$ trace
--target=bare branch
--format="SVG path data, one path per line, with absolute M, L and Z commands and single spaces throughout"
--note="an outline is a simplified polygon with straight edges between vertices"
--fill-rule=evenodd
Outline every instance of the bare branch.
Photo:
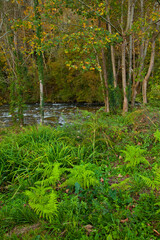
M 10 32 L 12 31 L 7 31 L 6 33 L 1 36 L 0 35 L 0 40 L 2 38 Z

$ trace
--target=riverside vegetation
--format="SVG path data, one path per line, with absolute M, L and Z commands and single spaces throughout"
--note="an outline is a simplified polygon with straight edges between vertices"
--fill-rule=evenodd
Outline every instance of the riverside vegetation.
M 73 118 L 73 122 L 55 128 L 47 126 L 33 126 L 14 129 L 8 133 L 8 129 L 1 129 L 0 158 L 0 239 L 7 239 L 40 240 L 49 239 L 79 239 L 83 240 L 88 239 L 117 240 L 121 239 L 132 240 L 155 240 L 160 238 L 160 168 L 160 115 L 158 110 L 143 108 L 123 116 L 117 115 L 111 116 L 105 113 L 101 109 L 94 114 L 86 111 L 77 113 Z

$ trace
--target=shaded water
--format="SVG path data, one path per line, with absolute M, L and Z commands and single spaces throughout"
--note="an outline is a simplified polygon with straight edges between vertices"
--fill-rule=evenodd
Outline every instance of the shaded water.
M 70 119 L 73 113 L 74 114 L 78 109 L 81 110 L 87 110 L 93 112 L 94 112 L 100 108 L 100 106 L 97 106 L 85 104 L 78 104 L 56 103 L 49 103 L 44 105 L 44 123 L 47 124 L 54 125 L 55 123 L 64 124 L 65 121 Z M 39 104 L 28 104 L 27 106 L 26 104 L 26 109 L 24 112 L 24 124 L 27 125 L 31 125 L 36 124 L 40 122 L 40 114 L 39 116 L 40 111 Z M 2 105 L 4 106 L 0 106 L 0 127 L 4 127 L 13 125 L 12 121 L 12 117 L 9 112 L 9 105 Z

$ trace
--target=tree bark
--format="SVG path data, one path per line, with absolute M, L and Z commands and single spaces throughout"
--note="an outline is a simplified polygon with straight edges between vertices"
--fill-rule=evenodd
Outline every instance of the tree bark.
M 43 57 L 41 49 L 41 35 L 42 31 L 41 24 L 41 20 L 40 13 L 38 9 L 39 5 L 39 1 L 38 0 L 34 0 L 34 9 L 35 17 L 36 35 L 38 40 L 37 44 L 38 43 L 39 50 L 37 49 L 36 48 L 37 62 L 36 60 L 38 71 L 38 75 L 40 87 L 40 124 L 43 124 L 44 122 L 44 78 L 43 61 Z
M 151 53 L 150 63 L 149 66 L 148 71 L 142 83 L 142 90 L 143 100 L 143 104 L 146 104 L 147 102 L 147 86 L 148 80 L 150 76 L 154 65 L 155 53 L 155 37 L 152 42 L 152 46 Z
M 116 70 L 115 55 L 114 47 L 115 46 L 111 45 L 111 55 L 112 67 L 114 82 L 114 88 L 118 87 L 117 86 L 117 77 Z M 109 25 L 110 21 L 109 10 L 109 5 L 108 0 L 106 0 L 106 5 L 107 19 L 109 23 L 108 24 L 108 29 L 111 35 L 112 31 L 110 23 Z
M 126 66 L 125 62 L 126 54 L 126 40 L 124 36 L 122 46 L 122 80 L 123 96 L 123 115 L 126 112 L 128 112 L 128 102 L 126 88 Z
M 99 71 L 99 73 L 101 84 L 103 96 L 104 102 L 106 105 L 105 96 L 105 90 L 103 80 L 102 71 Z M 100 63 L 98 55 L 95 49 L 93 50 L 95 50 L 96 58 L 98 64 L 100 67 Z
M 105 52 L 103 48 L 102 51 L 102 59 L 103 73 L 104 78 L 105 90 L 105 111 L 107 112 L 111 111 L 109 109 L 109 94 L 108 83 L 107 68 L 106 63 Z

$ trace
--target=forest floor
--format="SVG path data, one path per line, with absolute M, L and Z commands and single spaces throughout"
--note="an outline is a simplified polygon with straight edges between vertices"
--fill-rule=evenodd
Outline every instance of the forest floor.
M 125 240 L 155 240 L 160 238 L 160 112 L 154 109 L 142 108 L 125 115 L 108 115 L 101 110 L 95 114 L 84 111 L 76 115 L 71 122 L 55 128 L 48 126 L 34 126 L 18 128 L 6 128 L 0 130 L 0 239 L 47 240 L 53 239 L 84 240 L 90 239 Z

